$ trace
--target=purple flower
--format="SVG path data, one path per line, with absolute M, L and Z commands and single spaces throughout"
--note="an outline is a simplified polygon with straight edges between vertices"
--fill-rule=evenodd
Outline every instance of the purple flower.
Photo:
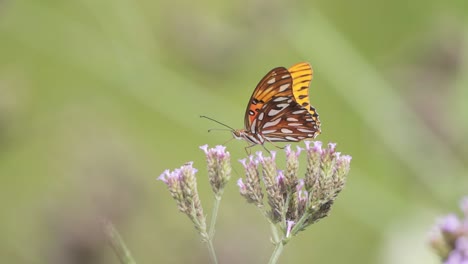
M 456 240 L 455 244 L 455 248 L 449 255 L 447 259 L 444 263 L 445 264 L 468 264 L 468 237 L 460 237 Z
M 181 182 L 183 179 L 183 174 L 182 172 L 184 167 L 187 166 L 192 166 L 192 163 L 188 163 L 190 164 L 184 165 L 178 169 L 173 170 L 175 171 L 166 170 L 156 179 L 162 181 L 170 188 L 174 186 L 177 182 Z M 191 169 L 195 171 L 194 172 L 195 174 L 197 170 L 194 168 Z
M 317 153 L 321 154 L 322 152 L 322 142 L 318 141 L 313 141 L 313 146 L 310 146 L 311 141 L 305 141 L 306 149 L 308 151 L 316 152 Z
M 296 190 L 299 191 L 303 189 L 304 185 L 304 181 L 303 179 L 299 179 L 298 182 L 297 187 L 296 185 Z
M 279 170 L 276 179 L 276 183 L 281 193 L 284 193 L 286 191 L 286 187 L 285 178 L 283 171 Z
M 437 254 L 443 259 L 445 259 L 444 264 L 468 264 L 468 218 L 465 210 L 468 208 L 468 201 L 466 197 L 461 200 L 461 208 L 464 213 L 464 219 L 454 214 L 450 214 L 438 220 L 430 239 L 430 244 Z
M 214 148 L 208 148 L 208 145 L 204 145 L 199 147 L 205 152 L 207 162 L 208 176 L 211 185 L 213 190 L 216 195 L 220 195 L 220 194 L 229 180 L 231 172 L 230 157 L 230 153 L 226 151 L 226 147 L 224 146 L 218 145 Z
M 239 187 L 240 193 L 243 194 L 247 192 L 247 188 L 245 184 L 243 182 L 242 178 L 239 178 L 237 182 L 237 184 Z
M 240 159 L 239 161 L 243 166 L 245 170 L 246 168 L 246 170 L 252 167 L 256 167 L 258 163 L 258 160 L 254 159 L 255 158 L 251 155 L 249 156 L 249 160 L 247 163 L 247 159 L 243 158 L 245 159 Z
M 278 173 L 277 177 L 276 178 L 277 184 L 280 185 L 284 184 L 285 177 L 284 176 L 283 171 L 279 170 Z
M 206 153 L 204 154 L 208 154 L 208 146 L 206 143 L 205 145 L 198 147 L 201 149 Z
M 451 214 L 439 220 L 439 227 L 443 233 L 449 234 L 453 234 L 457 232 L 461 226 L 461 223 L 458 217 L 454 214 Z
M 287 223 L 287 228 L 286 237 L 290 237 L 291 233 L 291 231 L 295 223 L 294 221 L 288 220 Z
M 338 144 L 334 143 L 329 143 L 328 146 L 330 153 L 334 153 L 336 148 L 336 145 Z
M 288 144 L 285 148 L 286 156 L 288 157 L 292 155 L 293 154 L 295 154 L 296 158 L 299 157 L 300 154 L 303 149 L 304 148 L 302 148 L 298 146 L 297 145 L 297 150 L 298 151 L 294 152 L 291 150 L 291 146 L 289 145 Z

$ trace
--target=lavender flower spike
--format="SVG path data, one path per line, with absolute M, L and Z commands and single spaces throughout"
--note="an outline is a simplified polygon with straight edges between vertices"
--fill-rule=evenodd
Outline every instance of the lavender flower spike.
M 242 179 L 238 179 L 238 185 L 240 189 L 240 194 L 246 199 L 248 203 L 252 203 L 259 207 L 263 207 L 263 194 L 262 189 L 260 183 L 260 178 L 258 170 L 258 162 L 253 156 L 249 156 L 249 159 L 243 159 L 238 161 L 244 166 L 246 176 L 245 185 Z
M 198 170 L 192 167 L 193 162 L 189 162 L 172 172 L 168 170 L 164 171 L 158 179 L 162 181 L 167 185 L 171 195 L 177 203 L 179 211 L 180 211 L 188 216 L 194 224 L 199 233 L 203 235 L 206 234 L 206 220 L 198 193 L 195 175 Z
M 214 148 L 208 148 L 208 145 L 204 145 L 199 148 L 205 152 L 207 163 L 208 176 L 212 189 L 217 197 L 220 197 L 223 191 L 224 187 L 230 179 L 231 174 L 230 153 L 226 151 L 226 147 L 219 145 Z

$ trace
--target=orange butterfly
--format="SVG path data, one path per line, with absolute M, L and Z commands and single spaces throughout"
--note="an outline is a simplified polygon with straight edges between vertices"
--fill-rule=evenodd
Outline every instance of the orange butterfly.
M 255 89 L 248 103 L 244 120 L 244 129 L 231 129 L 234 137 L 238 139 L 243 139 L 254 145 L 259 144 L 263 145 L 265 141 L 270 142 L 296 142 L 308 138 L 314 138 L 321 133 L 319 117 L 314 107 L 310 105 L 309 100 L 308 89 L 313 75 L 313 71 L 310 65 L 306 62 L 302 62 L 294 65 L 288 69 L 281 67 L 274 68 L 264 76 Z M 216 122 L 219 122 L 210 118 L 203 116 Z

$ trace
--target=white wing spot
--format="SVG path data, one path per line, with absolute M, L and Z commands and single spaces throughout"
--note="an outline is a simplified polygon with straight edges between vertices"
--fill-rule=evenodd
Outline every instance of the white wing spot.
M 292 122 L 298 122 L 299 120 L 297 118 L 289 117 L 288 116 L 287 121 Z
M 286 74 L 282 76 L 281 75 L 281 79 L 289 78 L 291 75 L 290 74 Z
M 281 103 L 283 104 L 278 104 L 277 106 L 284 109 L 285 108 L 289 106 L 289 104 L 285 103 Z
M 283 92 L 287 90 L 289 88 L 290 84 L 291 83 L 286 83 L 288 84 L 281 85 L 279 88 L 279 92 Z
M 261 120 L 259 121 L 263 120 L 264 114 L 265 113 L 261 112 L 258 117 L 258 120 Z
M 286 136 L 285 139 L 287 139 L 289 141 L 298 141 L 298 139 L 290 136 Z
M 257 120 L 255 118 L 251 125 L 251 128 L 250 129 L 252 133 L 255 133 L 256 131 L 255 127 L 256 129 L 256 124 Z
M 301 132 L 308 133 L 313 133 L 314 131 L 309 129 L 299 128 L 297 129 Z
M 287 134 L 293 133 L 293 131 L 289 129 L 283 128 L 282 127 L 281 132 Z
M 314 137 L 314 135 L 312 134 L 307 134 L 307 137 Z
M 279 112 L 283 110 L 283 109 L 278 110 L 274 109 L 272 109 L 268 112 L 268 116 L 276 116 Z
M 307 110 L 302 109 L 301 110 L 297 110 L 291 113 L 294 114 L 301 114 L 305 112 Z
M 278 138 L 274 137 L 273 138 L 265 137 L 268 141 L 283 141 L 283 139 L 282 138 Z
M 273 84 L 274 83 L 276 79 L 274 77 L 272 78 L 266 82 L 269 84 Z
M 303 124 L 299 123 L 288 123 L 288 126 L 300 126 Z
M 313 122 L 314 120 L 309 118 L 305 120 L 308 122 Z
M 265 123 L 266 124 L 262 127 L 265 128 L 277 125 L 281 120 L 279 117 L 277 120 L 276 118 L 276 120 Z
M 288 97 L 278 97 L 272 100 L 274 102 L 278 102 L 283 101 L 288 99 Z
M 262 134 L 268 134 L 276 132 L 276 129 L 271 129 L 273 130 L 264 130 L 263 129 Z

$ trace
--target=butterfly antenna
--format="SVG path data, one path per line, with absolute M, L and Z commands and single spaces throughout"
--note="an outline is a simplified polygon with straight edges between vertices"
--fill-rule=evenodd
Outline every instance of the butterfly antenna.
M 236 130 L 235 129 L 229 126 L 214 119 L 203 115 L 201 115 L 200 118 L 205 118 L 212 121 L 217 123 L 228 128 L 232 131 Z
M 216 131 L 233 131 L 230 129 L 216 128 L 212 128 L 207 130 L 209 131 L 207 132 Z

